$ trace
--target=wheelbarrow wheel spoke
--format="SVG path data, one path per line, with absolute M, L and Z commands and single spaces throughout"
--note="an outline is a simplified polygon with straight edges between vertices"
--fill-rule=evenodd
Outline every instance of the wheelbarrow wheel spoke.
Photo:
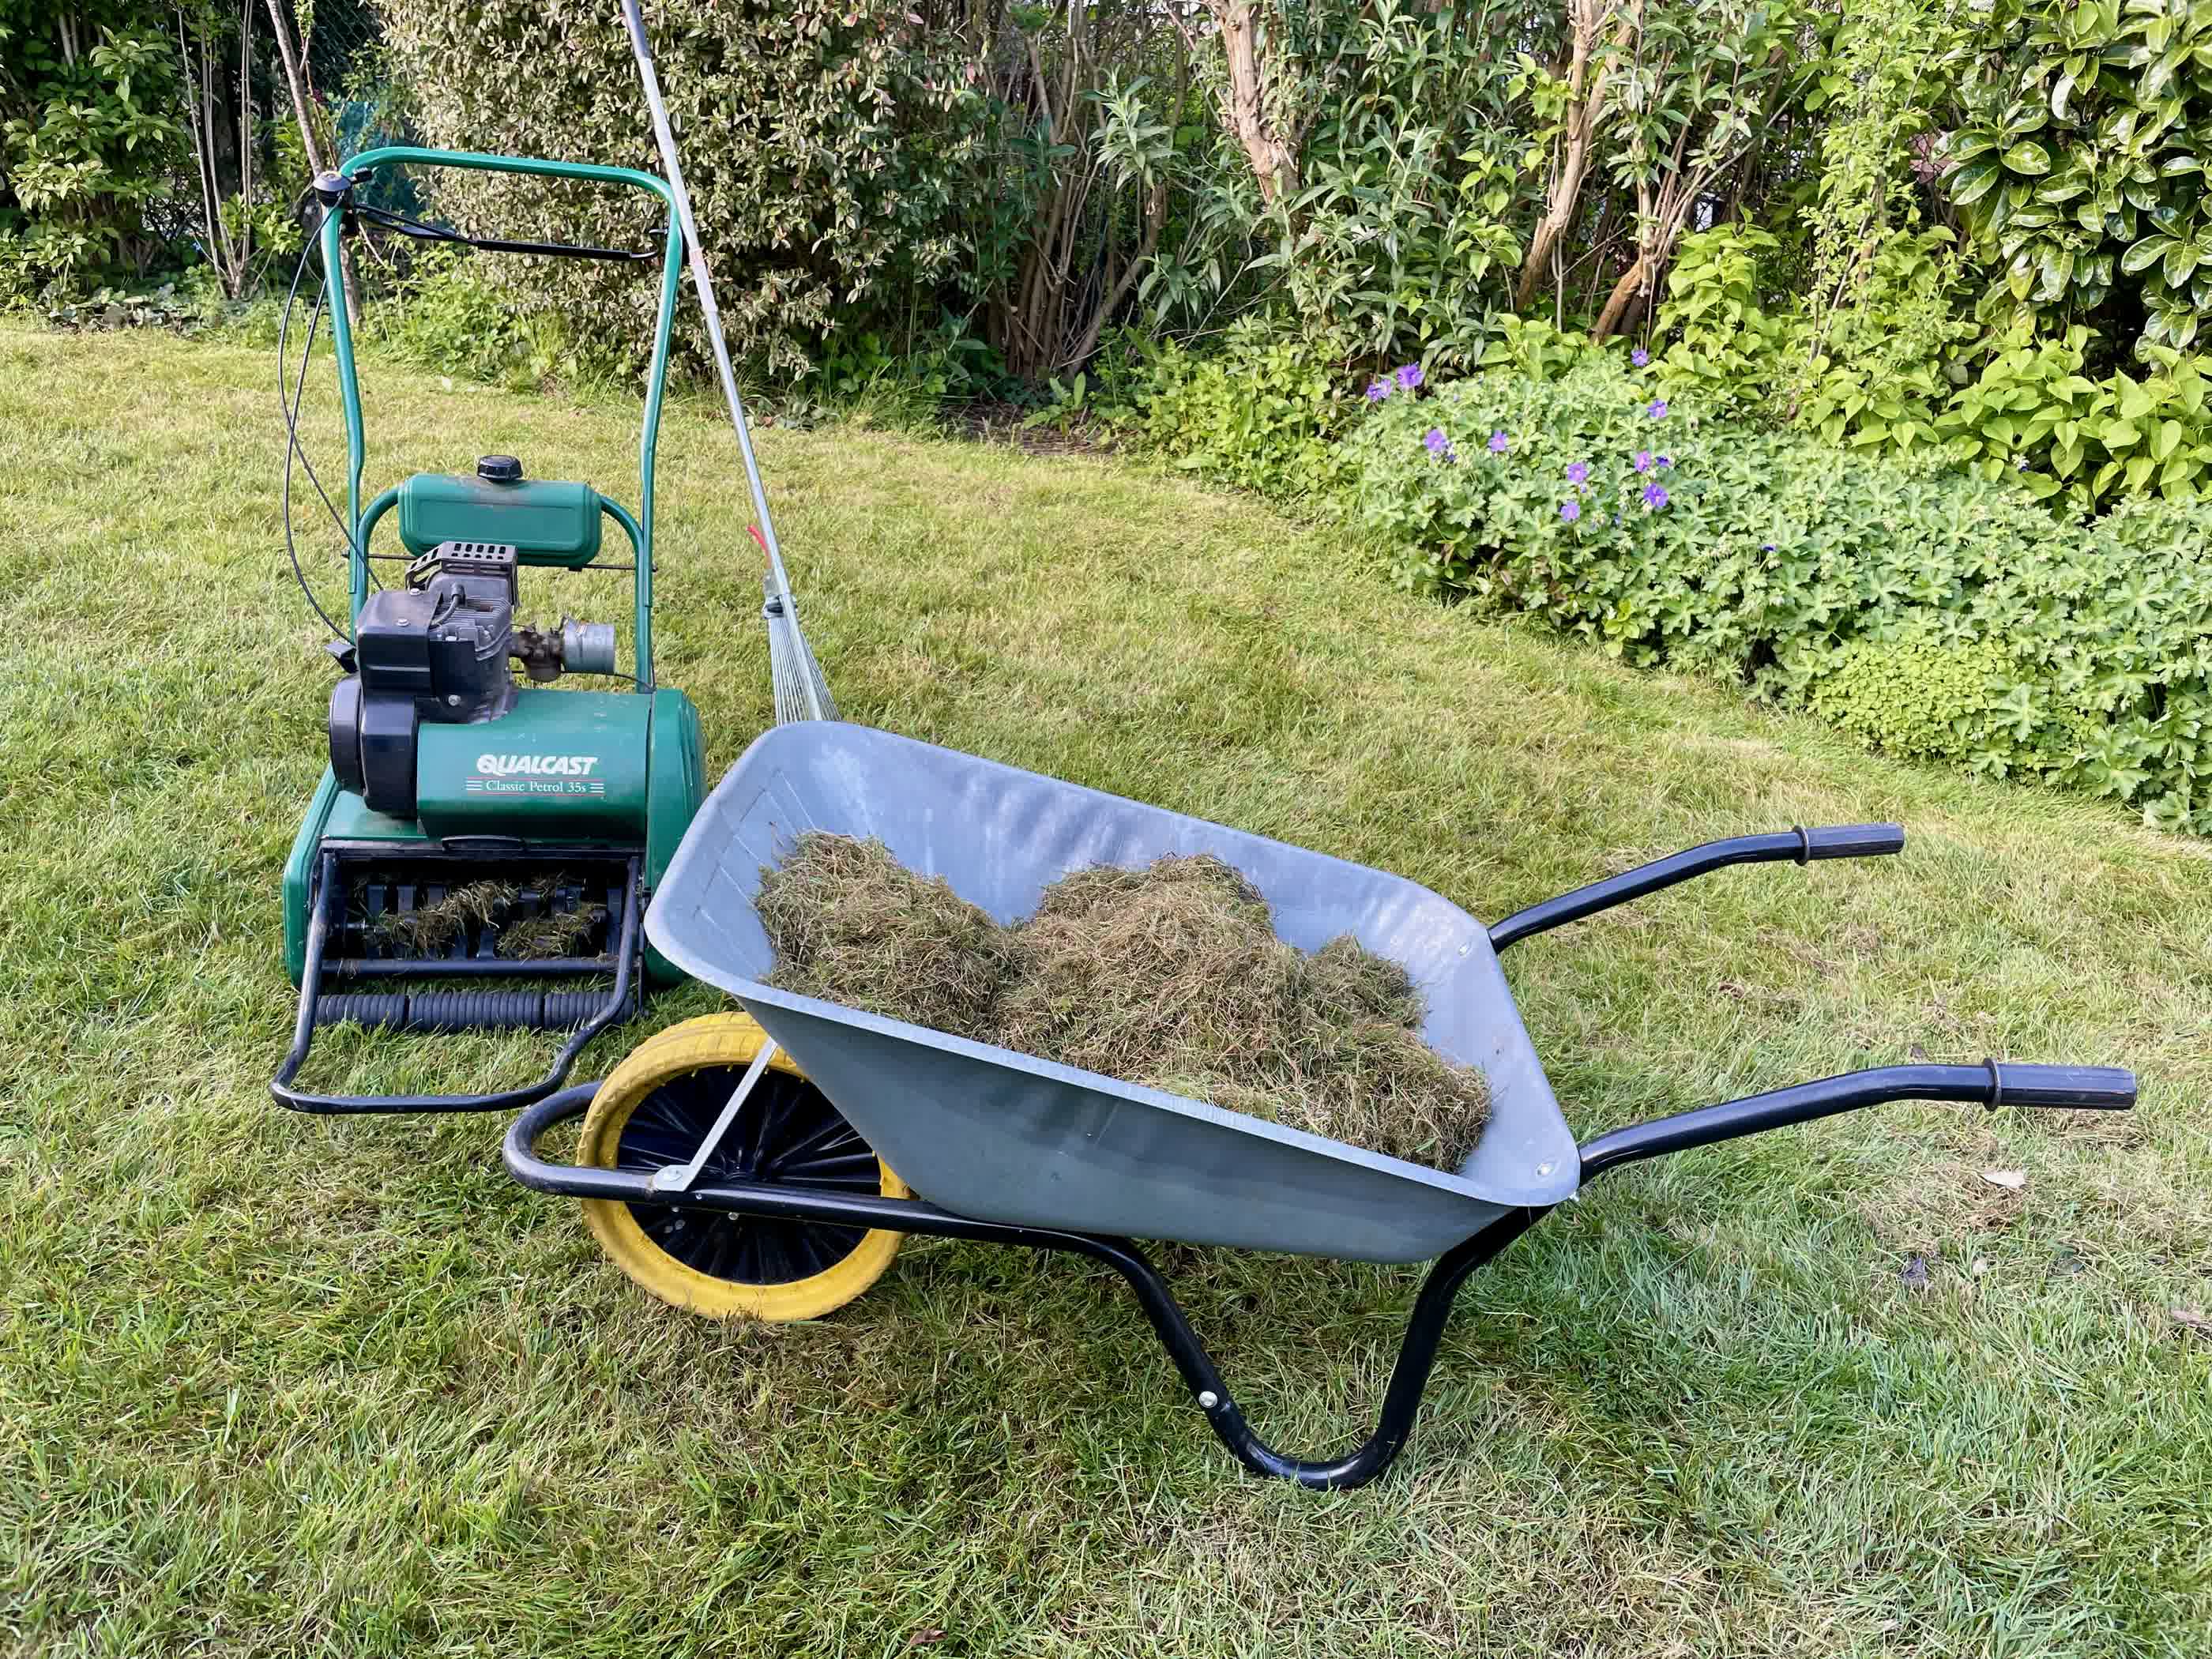
M 872 1152 L 864 1151 L 833 1156 L 820 1157 L 797 1163 L 775 1162 L 763 1170 L 763 1175 L 778 1181 L 799 1181 L 859 1176 L 868 1177 L 867 1185 L 872 1188 L 874 1173 L 880 1165 Z

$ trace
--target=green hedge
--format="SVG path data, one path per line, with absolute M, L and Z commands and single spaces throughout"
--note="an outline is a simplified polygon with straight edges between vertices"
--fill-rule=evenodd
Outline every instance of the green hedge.
M 973 221 L 991 196 L 983 136 L 993 116 L 935 0 L 672 0 L 649 9 L 655 53 L 732 347 L 757 369 L 803 370 L 831 331 L 901 332 L 935 326 L 939 289 L 975 275 Z M 409 118 L 423 141 L 445 147 L 658 167 L 650 124 L 617 7 L 592 0 L 392 0 L 382 9 L 398 82 L 409 88 Z M 433 174 L 434 204 L 465 226 L 519 236 L 636 246 L 659 219 L 657 205 L 631 193 L 454 172 Z M 645 349 L 656 295 L 651 270 L 579 260 L 481 261 L 510 310 L 555 317 L 574 338 Z M 695 307 L 679 313 L 687 347 L 704 359 Z
M 1775 702 L 1808 707 L 1886 750 L 1954 761 L 1990 775 L 2035 777 L 2132 803 L 2154 828 L 2212 833 L 2212 510 L 2198 504 L 2133 501 L 2090 526 L 2060 526 L 2013 484 L 1850 455 L 1802 435 L 1711 419 L 1657 398 L 1647 377 L 1607 358 L 1548 382 L 1506 370 L 1456 383 L 1439 393 L 1393 392 L 1364 420 L 1346 447 L 1360 518 L 1398 547 L 1401 582 L 1537 615 L 1638 665 L 1667 664 L 1736 678 Z

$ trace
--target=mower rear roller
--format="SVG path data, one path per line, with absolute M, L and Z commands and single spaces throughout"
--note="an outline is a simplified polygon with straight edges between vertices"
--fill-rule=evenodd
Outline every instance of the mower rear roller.
M 733 1012 L 692 1019 L 661 1032 L 634 1051 L 599 1088 L 585 1118 L 577 1158 L 580 1164 L 642 1175 L 659 1182 L 769 1181 L 822 1194 L 906 1199 L 913 1195 L 791 1060 L 773 1047 L 751 1017 Z M 588 1200 L 582 1206 L 592 1234 L 626 1274 L 665 1302 L 709 1317 L 747 1316 L 784 1322 L 819 1317 L 860 1295 L 887 1270 L 904 1236 L 893 1231 L 641 1203 Z

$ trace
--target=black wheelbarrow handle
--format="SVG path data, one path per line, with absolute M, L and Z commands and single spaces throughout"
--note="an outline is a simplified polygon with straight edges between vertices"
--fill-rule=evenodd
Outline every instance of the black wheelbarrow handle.
M 1580 1147 L 1583 1182 L 1622 1164 L 1894 1101 L 1914 1099 L 1998 1106 L 2126 1109 L 2136 1103 L 2137 1081 L 2132 1072 L 2120 1068 L 1990 1061 L 1978 1065 L 1904 1065 L 1858 1071 L 1695 1109 L 1600 1135 Z
M 1721 868 L 1739 864 L 1789 860 L 1803 866 L 1812 860 L 1897 854 L 1904 849 L 1905 830 L 1892 823 L 1813 828 L 1729 838 L 1703 844 L 1560 895 L 1515 913 L 1489 929 L 1492 950 L 1500 951 L 1519 940 Z

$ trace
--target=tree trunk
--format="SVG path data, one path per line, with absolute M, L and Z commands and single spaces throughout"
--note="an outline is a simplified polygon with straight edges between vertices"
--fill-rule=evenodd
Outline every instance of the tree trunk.
M 1139 246 L 1092 314 L 1078 343 L 1061 366 L 1073 367 L 1087 360 L 1097 348 L 1105 325 L 1133 287 L 1156 249 L 1167 215 L 1170 186 L 1164 179 L 1153 185 L 1146 202 L 1144 234 Z
M 319 175 L 327 169 L 323 151 L 311 117 L 311 108 L 299 49 L 295 46 L 285 0 L 266 0 L 266 7 L 272 24 L 289 94 L 306 155 L 312 170 Z M 357 325 L 362 314 L 358 277 L 349 247 L 341 243 L 342 286 L 349 320 Z
M 1592 340 L 1602 342 L 1620 326 L 1631 303 L 1640 289 L 1646 269 L 1646 257 L 1640 252 L 1629 268 L 1615 283 L 1591 331 Z
M 1561 149 L 1547 193 L 1545 213 L 1536 226 L 1516 288 L 1515 309 L 1526 312 L 1547 274 L 1557 246 L 1572 222 L 1586 178 L 1595 137 L 1608 112 L 1605 101 L 1610 63 L 1601 62 L 1592 75 L 1590 60 L 1613 13 L 1611 0 L 1576 0 L 1571 16 L 1572 35 L 1568 106 L 1562 120 Z M 1641 15 L 1640 5 L 1617 23 L 1618 45 L 1625 48 L 1632 40 Z
M 1296 146 L 1273 127 L 1266 111 L 1267 78 L 1259 58 L 1256 0 L 1207 0 L 1222 35 L 1229 80 L 1224 116 L 1231 131 L 1243 149 L 1255 177 L 1263 203 L 1271 205 L 1297 191 L 1299 179 Z

